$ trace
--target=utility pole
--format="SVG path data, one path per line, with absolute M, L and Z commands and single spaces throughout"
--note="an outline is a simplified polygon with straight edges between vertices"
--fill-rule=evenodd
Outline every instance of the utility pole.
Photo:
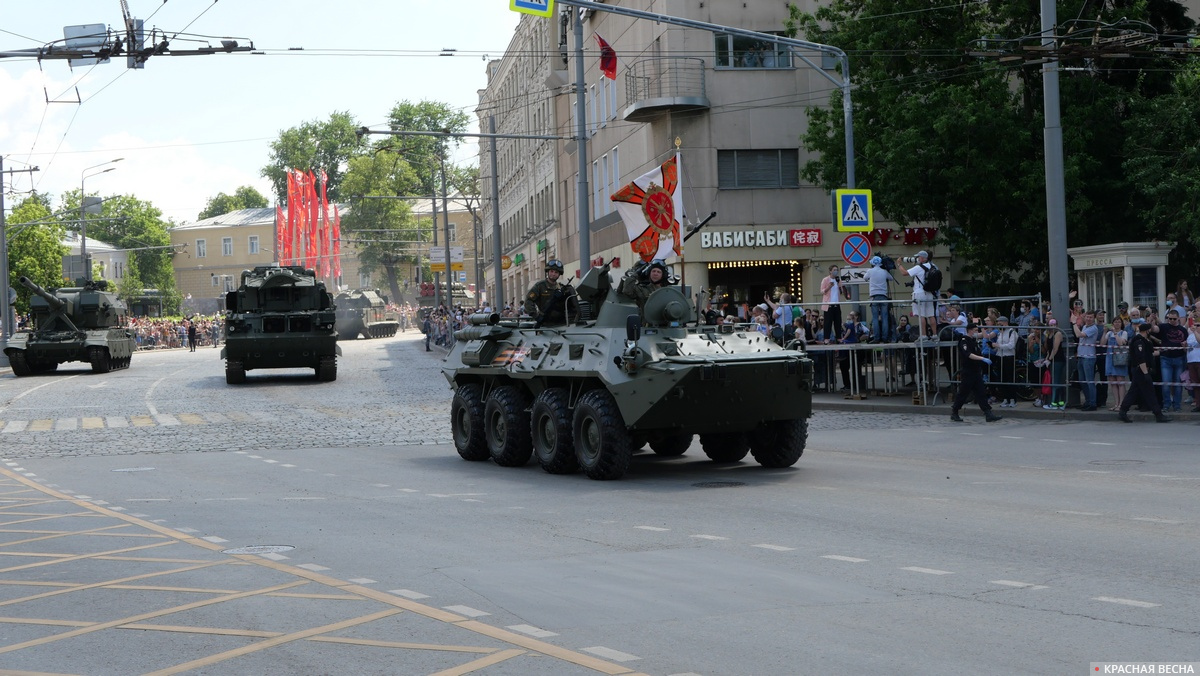
M 489 119 L 489 147 L 491 178 L 491 189 L 493 224 L 493 266 L 495 289 L 495 299 L 493 307 L 496 312 L 501 312 L 504 307 L 504 298 L 502 274 L 502 252 L 501 231 L 499 211 L 499 185 L 496 130 L 495 118 L 493 114 Z
M 0 154 L 0 278 L 2 285 L 0 292 L 3 296 L 3 309 L 0 326 L 0 330 L 6 342 L 15 329 L 15 321 L 11 294 L 8 246 L 5 215 L 5 182 L 4 178 L 6 174 L 29 173 L 40 171 L 38 167 L 5 170 L 3 164 L 4 157 Z M 7 362 L 7 357 L 0 358 Z

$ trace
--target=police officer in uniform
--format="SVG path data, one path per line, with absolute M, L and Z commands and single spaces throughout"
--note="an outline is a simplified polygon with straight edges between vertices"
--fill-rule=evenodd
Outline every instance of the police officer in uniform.
M 650 263 L 636 266 L 623 278 L 618 288 L 618 292 L 635 300 L 640 312 L 644 307 L 648 298 L 653 292 L 670 285 L 672 281 L 665 263 L 662 259 L 654 259 Z
M 1129 342 L 1129 356 L 1128 365 L 1131 377 L 1131 385 L 1121 403 L 1118 416 L 1121 421 L 1128 423 L 1133 422 L 1128 416 L 1128 411 L 1135 403 L 1152 408 L 1157 422 L 1170 422 L 1170 418 L 1164 415 L 1154 389 L 1150 367 L 1153 359 L 1153 346 L 1150 341 L 1149 336 L 1152 327 L 1150 322 L 1137 324 L 1138 334 Z
M 956 422 L 964 422 L 958 412 L 972 393 L 984 414 L 987 422 L 999 421 L 1003 417 L 993 413 L 988 401 L 988 397 L 983 377 L 983 365 L 991 366 L 991 360 L 982 356 L 978 340 L 980 333 L 978 325 L 971 321 L 966 328 L 966 334 L 960 338 L 957 348 L 960 366 L 959 371 L 961 378 L 957 395 L 953 403 L 950 419 Z
M 547 261 L 545 268 L 546 278 L 534 284 L 527 294 L 524 306 L 525 313 L 536 319 L 538 325 L 560 326 L 568 323 L 569 317 L 579 317 L 578 301 L 575 289 L 569 285 L 558 283 L 564 271 L 563 263 L 558 259 Z

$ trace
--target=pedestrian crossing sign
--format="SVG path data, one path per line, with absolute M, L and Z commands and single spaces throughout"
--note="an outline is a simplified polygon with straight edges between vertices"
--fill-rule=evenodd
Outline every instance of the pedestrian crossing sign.
M 513 11 L 545 17 L 551 16 L 553 12 L 553 8 L 554 0 L 510 0 L 510 9 Z
M 874 230 L 872 197 L 871 190 L 851 189 L 839 189 L 834 192 L 834 219 L 837 231 L 846 232 L 868 232 Z

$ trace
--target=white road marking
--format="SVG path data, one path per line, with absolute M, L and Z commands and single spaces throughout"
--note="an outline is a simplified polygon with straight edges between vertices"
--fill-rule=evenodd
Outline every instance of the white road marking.
M 1068 515 L 1091 516 L 1102 516 L 1101 513 L 1078 511 L 1064 510 L 1060 510 L 1056 513 Z
M 281 467 L 289 468 L 293 468 L 297 466 L 293 464 L 282 464 Z
M 128 419 L 122 416 L 109 416 L 105 418 L 105 425 L 109 428 L 125 428 L 129 427 L 129 423 Z
M 559 635 L 558 634 L 526 624 L 522 624 L 518 625 L 512 625 L 505 628 L 538 638 L 545 638 L 555 636 Z
M 74 498 L 82 500 L 92 500 L 91 496 L 83 495 L 75 495 Z
M 666 532 L 671 529 L 666 528 L 650 526 L 642 526 L 636 526 L 635 528 L 649 531 L 658 532 Z
M 432 497 L 442 498 L 455 497 L 465 497 L 486 496 L 486 493 L 470 493 L 448 494 L 430 493 L 429 496 Z
M 727 537 L 712 535 L 700 534 L 696 534 L 689 537 L 699 539 L 715 541 L 728 540 Z
M 415 600 L 430 598 L 430 596 L 408 589 L 396 589 L 394 590 L 389 590 L 389 593 Z
M 389 485 L 387 484 L 375 483 L 370 486 L 383 488 L 385 487 L 389 487 Z
M 228 542 L 228 540 L 221 538 L 217 536 L 207 536 L 200 538 L 206 541 L 216 544 L 220 544 Z
M 268 459 L 264 459 L 264 462 L 270 464 L 276 464 L 279 462 L 276 460 Z
M 921 500 L 939 502 L 947 502 L 950 500 L 947 498 L 942 498 L 922 497 Z
M 60 418 L 55 423 L 54 427 L 55 431 L 74 430 L 78 428 L 78 418 Z
M 289 559 L 289 557 L 284 555 L 272 552 L 267 553 L 259 554 L 260 557 L 269 559 L 275 561 L 280 561 Z
M 839 555 L 824 555 L 820 557 L 832 560 L 854 563 L 866 562 L 869 560 L 865 559 L 852 557 Z
M 208 498 L 204 501 L 245 501 L 249 498 L 237 497 L 231 497 L 229 498 Z
M 1036 584 L 1007 580 L 994 580 L 989 583 L 1012 587 L 1036 590 L 1049 588 L 1044 585 L 1036 585 Z
M 200 532 L 198 530 L 186 527 L 178 527 L 174 529 L 183 533 L 188 533 L 188 534 Z
M 470 502 L 481 503 L 484 501 L 480 500 L 471 498 L 468 498 L 463 500 L 463 502 Z
M 420 492 L 420 491 L 416 489 L 402 488 L 397 490 L 407 493 L 416 493 Z
M 490 613 L 467 606 L 463 605 L 454 605 L 442 607 L 446 610 L 470 617 L 480 617 L 490 615 Z
M 1145 474 L 1144 474 L 1138 474 L 1139 477 L 1153 478 L 1157 478 L 1172 479 L 1177 477 L 1170 475 Z
M 596 655 L 603 658 L 619 662 L 638 660 L 642 658 L 637 656 L 612 649 L 601 646 L 595 646 L 593 647 L 583 648 L 582 651 Z
M 1128 599 L 1109 597 L 1093 597 L 1092 600 L 1144 608 L 1150 608 L 1162 606 L 1160 604 L 1147 602 Z
M 253 459 L 262 459 L 262 456 L 256 455 L 249 455 L 246 457 Z
M 248 453 L 249 452 L 243 451 L 236 451 L 235 454 L 247 455 Z
M 1080 470 L 1080 473 L 1087 473 L 1106 474 L 1110 474 L 1111 472 L 1112 471 L 1090 470 Z
M 1067 443 L 1067 440 L 1057 439 L 1041 439 L 1041 441 L 1049 442 L 1066 443 Z
M 963 432 L 960 434 L 967 436 L 984 436 L 982 435 L 984 434 L 980 433 Z
M 315 572 L 330 570 L 330 568 L 318 565 L 319 564 L 301 564 L 296 567 L 301 568 Z
M 769 544 L 755 544 L 757 545 L 752 545 L 753 547 L 766 549 L 768 550 L 784 552 L 785 551 L 794 551 L 796 548 L 782 546 Z
M 1106 446 L 1113 446 L 1117 445 L 1115 443 L 1105 442 L 1089 442 L 1088 441 L 1089 445 Z
M 1137 521 L 1173 525 L 1179 525 L 1185 523 L 1184 521 L 1157 518 L 1147 517 L 1134 517 L 1131 519 Z
M 288 501 L 316 501 L 325 500 L 325 497 L 284 497 L 279 500 Z
M 901 569 L 916 572 L 933 575 L 945 575 L 954 574 L 954 572 L 935 569 L 916 567 L 905 567 Z
M 372 579 L 366 578 L 354 578 L 346 581 L 357 584 L 374 584 L 378 582 Z
M 1010 436 L 1000 435 L 999 438 L 1005 439 L 1016 440 L 1020 440 L 1024 438 L 1025 437 L 1015 436 Z
M 24 431 L 28 423 L 23 420 L 15 420 L 7 423 L 3 429 L 2 433 L 14 433 Z
M 172 415 L 168 414 L 155 414 L 153 417 L 159 425 L 166 426 L 178 426 L 182 424 L 179 420 Z

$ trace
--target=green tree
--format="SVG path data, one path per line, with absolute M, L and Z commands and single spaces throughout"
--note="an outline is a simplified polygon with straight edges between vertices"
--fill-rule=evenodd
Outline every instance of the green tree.
M 418 194 L 427 195 L 441 194 L 440 170 L 442 161 L 461 143 L 461 138 L 424 136 L 395 136 L 380 142 L 377 147 L 384 148 L 401 155 L 415 171 L 420 183 Z M 394 106 L 388 117 L 388 128 L 393 131 L 413 131 L 463 133 L 467 130 L 470 119 L 466 113 L 454 109 L 446 103 L 426 100 L 415 103 L 405 100 Z
M 392 298 L 399 302 L 402 297 L 399 281 L 400 266 L 414 260 L 421 242 L 426 241 L 428 229 L 420 227 L 412 211 L 412 202 L 406 199 L 388 199 L 411 195 L 420 182 L 412 167 L 397 154 L 384 151 L 352 158 L 343 183 L 343 194 L 354 197 L 354 207 L 341 220 L 343 251 L 351 244 L 358 249 L 360 266 L 366 271 L 383 270 Z
M 204 210 L 198 214 L 197 220 L 201 220 L 243 209 L 254 208 L 266 208 L 269 204 L 268 199 L 251 186 L 240 186 L 231 196 L 221 192 L 214 197 L 209 199 Z
M 16 282 L 19 277 L 24 276 L 45 288 L 54 289 L 64 285 L 62 259 L 68 252 L 68 248 L 62 244 L 66 228 L 53 221 L 48 201 L 44 196 L 34 195 L 23 200 L 7 217 L 9 268 L 10 278 L 7 284 L 17 290 L 16 313 L 25 313 L 29 311 L 30 291 Z
M 332 202 L 341 199 L 341 182 L 349 159 L 360 153 L 367 143 L 355 133 L 359 127 L 353 116 L 347 112 L 334 112 L 326 122 L 315 120 L 282 131 L 277 139 L 270 144 L 269 164 L 261 169 L 261 175 L 271 181 L 275 197 L 280 204 L 285 204 L 287 195 L 287 172 L 291 169 L 309 170 L 324 169 L 328 177 L 327 197 Z
M 1037 41 L 1040 21 L 1026 0 L 1002 0 L 934 6 L 922 0 L 835 0 L 811 15 L 790 7 L 789 28 L 813 41 L 836 45 L 851 55 L 857 185 L 873 190 L 877 210 L 902 225 L 919 222 L 940 223 L 940 234 L 966 262 L 967 272 L 985 280 L 1015 279 L 1024 285 L 1043 283 L 1047 268 L 1041 79 L 1039 69 L 969 56 L 966 48 L 988 34 Z M 1157 74 L 1131 79 L 1129 58 L 1067 62 L 1080 70 L 1065 72 L 1061 80 L 1069 243 L 1075 247 L 1127 238 L 1131 187 L 1119 157 L 1127 131 L 1125 121 L 1138 100 L 1160 94 L 1170 79 Z M 801 143 L 819 154 L 802 168 L 806 179 L 830 190 L 845 184 L 841 92 L 833 95 L 830 107 L 809 109 L 809 127 Z M 1145 20 L 1164 29 L 1186 27 L 1177 2 L 1130 3 L 1119 0 L 1091 1 L 1085 15 L 1098 21 Z M 1059 2 L 1059 16 L 1080 16 L 1083 0 Z M 1170 63 L 1141 59 L 1133 65 L 1169 69 Z

